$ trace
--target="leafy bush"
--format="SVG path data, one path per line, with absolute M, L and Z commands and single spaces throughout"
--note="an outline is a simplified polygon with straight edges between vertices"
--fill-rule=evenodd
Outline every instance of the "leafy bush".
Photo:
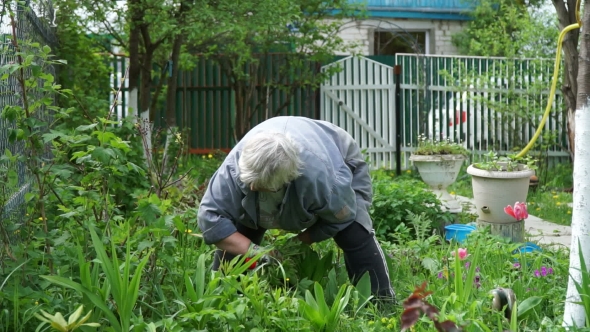
M 435 228 L 441 227 L 454 219 L 451 214 L 442 210 L 440 202 L 434 193 L 427 190 L 427 186 L 421 181 L 404 177 L 395 178 L 390 176 L 383 172 L 379 171 L 373 175 L 373 187 L 374 193 L 373 204 L 370 211 L 375 227 L 377 236 L 381 239 L 391 240 L 401 224 L 407 225 L 410 220 L 410 213 L 418 215 L 424 214 L 425 218 L 431 220 Z

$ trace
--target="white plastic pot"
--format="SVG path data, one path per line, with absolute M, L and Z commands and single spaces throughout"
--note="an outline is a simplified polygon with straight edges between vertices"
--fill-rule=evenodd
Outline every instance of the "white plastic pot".
M 462 211 L 460 203 L 453 198 L 447 191 L 447 187 L 455 182 L 459 173 L 462 164 L 465 159 L 464 155 L 413 155 L 409 158 L 417 168 L 422 179 L 437 196 L 443 205 L 449 212 L 458 213 Z
M 519 165 L 519 170 L 515 171 L 492 171 L 479 169 L 471 165 L 467 169 L 467 173 L 472 175 L 472 186 L 474 199 L 478 217 L 477 226 L 491 226 L 491 233 L 494 234 L 508 237 L 515 242 L 522 242 L 524 238 L 524 221 L 517 221 L 511 216 L 504 212 L 504 208 L 509 205 L 513 205 L 517 202 L 526 202 L 531 176 L 534 175 L 534 170 L 529 169 L 524 165 Z

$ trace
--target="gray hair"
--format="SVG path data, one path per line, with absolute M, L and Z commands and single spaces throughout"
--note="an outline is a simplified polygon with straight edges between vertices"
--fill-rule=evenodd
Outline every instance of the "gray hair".
M 284 134 L 276 132 L 260 132 L 249 138 L 245 143 L 239 160 L 240 178 L 241 181 L 256 190 L 264 189 L 274 191 L 279 189 L 284 185 L 292 181 L 296 178 L 301 175 L 299 170 L 302 165 L 299 154 L 299 149 L 297 143 L 291 138 Z

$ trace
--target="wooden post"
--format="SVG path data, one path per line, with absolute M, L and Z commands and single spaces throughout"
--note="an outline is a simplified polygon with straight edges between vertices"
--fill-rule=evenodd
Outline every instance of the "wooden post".
M 490 234 L 508 238 L 514 243 L 519 243 L 524 242 L 524 220 L 518 221 L 511 223 L 495 223 L 484 221 L 480 219 L 477 219 L 477 227 L 480 228 L 490 227 Z

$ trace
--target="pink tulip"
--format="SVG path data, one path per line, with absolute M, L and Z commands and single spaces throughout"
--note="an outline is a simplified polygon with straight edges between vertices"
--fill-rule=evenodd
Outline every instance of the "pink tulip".
M 523 203 L 516 202 L 515 207 L 515 213 L 517 213 L 517 217 L 518 215 L 518 213 L 517 212 L 519 212 L 521 217 L 520 219 L 524 220 L 524 219 L 528 218 L 528 214 L 527 207 L 526 203 L 522 202 Z M 520 210 L 518 211 L 516 210 Z
M 457 251 L 458 251 L 458 255 L 460 260 L 463 260 L 468 257 L 468 253 L 466 248 L 458 248 Z M 455 256 L 455 251 L 453 251 L 452 254 L 452 256 Z
M 526 203 L 522 202 L 516 202 L 514 206 L 515 207 L 513 207 L 509 205 L 504 208 L 505 213 L 511 216 L 517 220 L 518 221 L 528 218 L 528 214 L 527 210 Z

